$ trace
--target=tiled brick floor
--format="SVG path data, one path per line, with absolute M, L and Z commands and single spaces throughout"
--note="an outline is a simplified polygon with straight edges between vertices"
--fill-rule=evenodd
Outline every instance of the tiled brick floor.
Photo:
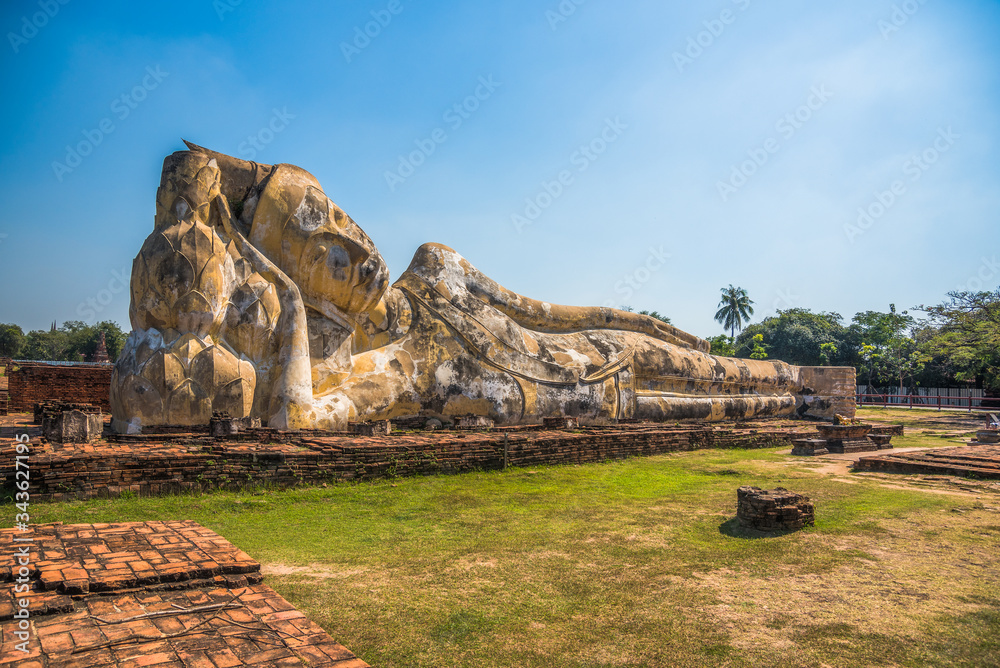
M 0 666 L 20 666 L 26 668 L 112 666 L 123 668 L 154 666 L 165 668 L 236 668 L 242 666 L 311 666 L 327 668 L 359 668 L 368 666 L 261 581 L 260 564 L 217 534 L 191 521 L 79 525 L 37 525 L 27 532 L 10 529 L 0 531 L 0 577 L 5 587 L 0 603 Z M 28 653 L 18 650 L 16 606 L 19 598 L 29 599 Z M 14 595 L 19 573 L 18 550 L 28 544 L 30 593 Z

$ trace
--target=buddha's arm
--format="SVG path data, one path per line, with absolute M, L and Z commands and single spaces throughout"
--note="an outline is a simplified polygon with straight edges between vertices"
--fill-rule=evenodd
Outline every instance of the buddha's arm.
M 507 289 L 485 275 L 449 247 L 438 244 L 424 244 L 416 253 L 408 270 L 432 286 L 441 286 L 445 289 L 456 281 L 462 284 L 469 293 L 503 313 L 525 328 L 543 332 L 558 333 L 600 329 L 621 330 L 642 333 L 665 342 L 705 352 L 711 347 L 708 342 L 651 317 L 607 307 L 582 307 L 551 304 L 523 296 Z

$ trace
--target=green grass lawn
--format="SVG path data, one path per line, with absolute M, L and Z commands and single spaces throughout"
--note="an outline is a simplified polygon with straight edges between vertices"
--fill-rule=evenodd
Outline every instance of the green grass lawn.
M 429 477 L 301 489 L 33 505 L 33 521 L 66 523 L 193 519 L 223 535 L 264 564 L 267 582 L 367 662 L 379 667 L 604 666 L 1000 666 L 1000 494 L 982 493 L 981 498 L 885 487 L 873 476 L 825 474 L 779 448 L 753 451 L 709 450 L 601 464 Z M 735 527 L 735 491 L 742 484 L 790 489 L 808 495 L 816 504 L 816 527 L 786 535 L 753 537 Z

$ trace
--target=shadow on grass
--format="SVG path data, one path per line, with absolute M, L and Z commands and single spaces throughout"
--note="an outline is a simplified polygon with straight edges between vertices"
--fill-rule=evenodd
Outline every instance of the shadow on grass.
M 795 530 L 762 531 L 741 525 L 735 516 L 719 525 L 719 532 L 730 537 L 746 539 L 757 539 L 778 537 L 790 534 L 795 532 Z

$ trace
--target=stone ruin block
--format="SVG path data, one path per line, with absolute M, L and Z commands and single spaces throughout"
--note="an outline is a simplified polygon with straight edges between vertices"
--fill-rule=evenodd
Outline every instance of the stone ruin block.
M 767 532 L 790 531 L 814 525 L 814 507 L 807 497 L 789 491 L 780 487 L 773 490 L 763 490 L 757 487 L 741 486 L 737 491 L 737 520 L 741 526 Z
M 387 436 L 391 433 L 392 425 L 389 419 L 369 422 L 348 422 L 348 430 L 351 434 L 365 436 Z
M 791 442 L 793 443 L 792 455 L 801 456 L 812 456 L 828 454 L 827 443 L 825 439 L 795 439 Z
M 65 403 L 55 400 L 46 400 L 35 403 L 33 406 L 33 416 L 32 423 L 38 425 L 42 425 L 43 414 L 47 411 L 54 411 L 57 405 Z
M 474 429 L 491 430 L 494 426 L 494 420 L 485 416 L 471 415 L 467 415 L 458 418 L 457 425 L 456 425 L 458 429 Z
M 871 433 L 868 437 L 876 446 L 879 450 L 888 449 L 892 449 L 891 441 L 892 435 L 890 434 L 879 434 Z
M 574 429 L 578 428 L 579 424 L 578 418 L 571 416 L 556 416 L 552 417 L 543 417 L 543 424 L 546 429 Z
M 235 435 L 248 429 L 261 427 L 261 421 L 259 417 L 252 417 L 234 418 L 225 412 L 215 412 L 209 422 L 209 431 L 211 436 L 217 438 L 224 438 Z
M 90 443 L 100 438 L 103 431 L 103 417 L 100 408 L 87 404 L 77 404 L 62 402 L 41 402 L 45 405 L 40 408 L 36 405 L 36 414 L 41 425 L 43 436 L 51 442 L 66 443 Z
M 891 441 L 892 435 L 902 435 L 902 426 L 877 427 L 861 424 L 854 420 L 843 420 L 838 423 L 830 425 L 821 425 L 816 428 L 822 438 L 816 439 L 794 439 L 792 455 L 803 456 L 811 456 L 832 453 L 840 454 L 873 451 L 892 448 Z
M 392 428 L 398 431 L 405 431 L 420 430 L 424 429 L 431 418 L 423 415 L 411 415 L 413 416 L 398 417 L 391 420 Z

